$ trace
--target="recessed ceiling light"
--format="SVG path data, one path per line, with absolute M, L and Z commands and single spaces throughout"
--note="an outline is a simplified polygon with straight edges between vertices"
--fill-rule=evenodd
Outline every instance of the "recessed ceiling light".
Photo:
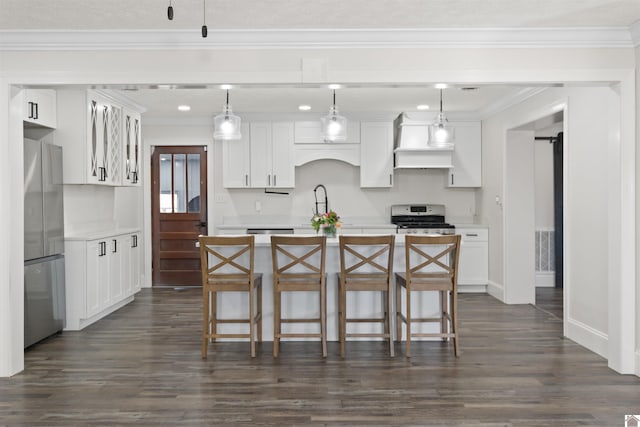
M 435 83 L 435 88 L 438 89 L 445 89 L 449 87 L 446 83 L 437 83 L 436 85 Z
M 179 105 L 178 108 L 179 111 L 190 111 L 191 109 L 191 107 L 187 105 Z
M 232 89 L 232 85 L 228 84 L 224 84 L 220 86 L 220 89 L 224 90 L 228 90 Z
M 427 110 L 429 109 L 429 105 L 423 104 L 421 104 L 416 107 L 419 110 Z
M 329 84 L 328 88 L 333 90 L 340 89 L 341 87 L 341 85 L 339 84 Z
M 298 109 L 302 111 L 307 111 L 311 110 L 311 106 L 309 105 L 300 105 L 299 104 Z

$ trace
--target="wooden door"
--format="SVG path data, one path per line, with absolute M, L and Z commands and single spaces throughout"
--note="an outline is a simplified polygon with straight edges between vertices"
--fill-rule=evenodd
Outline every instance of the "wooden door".
M 152 243 L 152 274 L 154 286 L 201 286 L 200 257 L 199 249 L 196 245 L 198 235 L 207 233 L 207 223 L 206 152 L 204 147 L 169 146 L 155 146 L 152 156 Z

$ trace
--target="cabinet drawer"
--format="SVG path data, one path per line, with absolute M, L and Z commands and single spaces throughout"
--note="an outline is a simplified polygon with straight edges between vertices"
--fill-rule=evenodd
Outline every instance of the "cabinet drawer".
M 481 241 L 488 241 L 488 229 L 484 228 L 456 228 L 456 233 L 462 235 L 462 242 Z

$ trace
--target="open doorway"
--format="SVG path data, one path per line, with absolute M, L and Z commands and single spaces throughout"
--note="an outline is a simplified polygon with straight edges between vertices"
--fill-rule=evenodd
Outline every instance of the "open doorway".
M 513 249 L 505 252 L 505 282 L 513 284 L 505 289 L 505 300 L 511 303 L 527 303 L 544 306 L 547 311 L 563 319 L 563 229 L 563 161 L 564 129 L 563 110 L 548 113 L 507 131 L 505 197 L 505 210 L 511 214 L 505 222 L 505 246 Z M 556 277 L 560 286 L 556 287 Z
M 559 319 L 563 319 L 563 215 L 563 152 L 564 138 L 562 118 L 559 114 L 555 121 L 553 117 L 543 119 L 543 123 L 547 120 L 553 121 L 551 125 L 535 131 L 534 163 L 535 199 L 535 306 Z

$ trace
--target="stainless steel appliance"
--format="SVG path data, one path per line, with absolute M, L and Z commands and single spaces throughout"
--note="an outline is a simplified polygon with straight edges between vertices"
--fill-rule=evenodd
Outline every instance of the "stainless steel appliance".
M 65 284 L 64 261 L 64 231 L 62 169 L 62 148 L 45 142 L 24 139 L 24 258 L 25 262 L 24 273 L 24 344 L 25 348 L 63 329 L 65 325 Z
M 436 204 L 404 204 L 400 205 L 391 205 L 391 223 L 397 226 L 397 234 L 408 234 L 412 233 L 417 234 L 439 234 L 448 235 L 455 234 L 455 226 L 445 222 L 445 206 Z

